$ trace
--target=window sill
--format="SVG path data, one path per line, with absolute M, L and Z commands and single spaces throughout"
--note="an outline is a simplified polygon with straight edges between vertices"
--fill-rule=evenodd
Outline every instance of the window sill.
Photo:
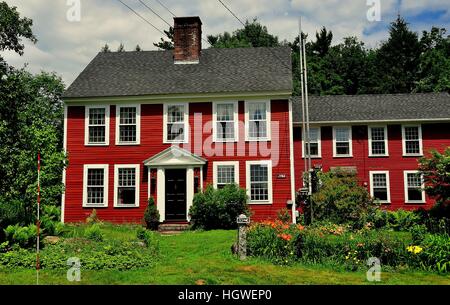
M 423 157 L 423 154 L 404 154 L 403 156 L 404 158 L 419 157 Z
M 405 204 L 410 205 L 423 205 L 427 203 L 424 201 L 406 201 Z
M 261 138 L 257 139 L 246 139 L 246 142 L 269 142 L 272 140 L 269 138 Z
M 322 159 L 322 156 L 311 156 L 311 159 Z M 303 156 L 302 155 L 302 159 L 305 159 L 307 157 Z
M 119 146 L 138 146 L 141 144 L 137 142 L 133 143 L 131 142 L 129 143 L 117 143 L 114 145 Z
M 163 144 L 187 144 L 190 142 L 186 141 L 169 141 L 165 140 L 164 139 Z
M 387 158 L 391 156 L 388 155 L 369 155 L 369 158 Z
M 88 204 L 83 204 L 83 206 L 81 207 L 86 208 L 94 209 L 101 208 L 108 208 L 108 206 L 106 205 L 95 205 L 91 204 L 87 205 Z
M 130 208 L 139 208 L 139 205 L 115 205 L 114 208 L 124 209 L 128 208 L 132 209 Z
M 333 158 L 353 158 L 353 155 L 334 155 Z
M 212 143 L 236 143 L 239 141 L 235 139 L 224 140 L 216 139 L 212 141 L 214 142 Z
M 249 202 L 248 203 L 248 204 L 253 205 L 270 205 L 274 204 L 270 201 L 251 201 Z
M 84 145 L 87 147 L 105 147 L 109 146 L 109 142 L 108 144 L 103 143 L 101 144 L 90 144 L 88 143 Z

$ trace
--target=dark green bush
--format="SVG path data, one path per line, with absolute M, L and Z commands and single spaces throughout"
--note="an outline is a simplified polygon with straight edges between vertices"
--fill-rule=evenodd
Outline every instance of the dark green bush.
M 407 211 L 402 209 L 398 209 L 400 210 L 392 211 L 380 210 L 376 211 L 374 215 L 368 221 L 373 222 L 376 228 L 385 228 L 392 229 L 396 231 L 408 231 L 413 227 L 417 225 L 421 224 L 421 218 L 416 212 L 412 211 Z
M 160 222 L 160 214 L 157 208 L 153 197 L 150 197 L 148 201 L 148 205 L 144 213 L 144 220 L 148 229 L 155 230 L 157 230 Z
M 17 225 L 10 225 L 5 229 L 6 237 L 10 245 L 16 244 L 23 248 L 32 247 L 36 245 L 37 235 L 37 229 L 36 225 L 23 226 Z
M 319 173 L 318 177 L 320 181 L 320 186 L 319 191 L 312 196 L 312 202 L 314 221 L 330 221 L 337 224 L 348 223 L 352 223 L 356 227 L 362 227 L 371 213 L 373 213 L 380 206 L 370 196 L 366 188 L 360 186 L 355 174 L 337 170 L 326 173 Z M 305 209 L 305 215 L 309 220 L 311 217 L 309 207 Z
M 159 249 L 159 240 L 156 234 L 156 233 L 147 230 L 143 228 L 139 228 L 137 232 L 137 237 L 138 239 L 143 241 L 147 247 L 148 248 L 152 250 L 153 252 L 157 253 Z
M 89 227 L 85 229 L 84 236 L 86 238 L 90 240 L 100 242 L 104 240 L 104 236 L 103 232 L 102 232 L 99 224 L 94 224 Z
M 191 221 L 194 229 L 203 229 L 207 230 L 218 229 L 231 229 L 236 228 L 236 218 L 241 214 L 249 215 L 249 211 L 247 203 L 247 195 L 245 189 L 241 189 L 236 185 L 232 184 L 226 186 L 222 189 L 216 189 L 210 185 L 202 192 L 195 194 L 192 206 L 190 210 Z

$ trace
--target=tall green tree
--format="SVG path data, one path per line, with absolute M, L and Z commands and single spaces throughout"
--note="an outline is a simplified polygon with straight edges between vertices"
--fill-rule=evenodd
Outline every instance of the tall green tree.
M 217 35 L 208 35 L 208 41 L 213 48 L 227 48 L 250 47 L 275 47 L 280 45 L 278 37 L 273 35 L 269 33 L 267 27 L 258 22 L 255 18 L 251 23 L 247 20 L 244 27 L 235 31 L 231 34 L 227 32 Z
M 101 52 L 106 53 L 112 52 L 111 51 L 109 46 L 107 43 L 101 48 Z
M 174 48 L 174 28 L 172 27 L 170 27 L 168 31 L 166 30 L 164 30 L 164 32 L 166 36 L 169 40 L 167 40 L 164 38 L 160 38 L 160 41 L 156 43 L 153 43 L 154 46 L 160 48 L 158 49 L 167 50 L 173 50 Z
M 322 57 L 326 55 L 329 51 L 331 47 L 333 38 L 333 36 L 332 32 L 327 30 L 326 27 L 322 27 L 321 31 L 320 32 L 316 32 L 316 40 L 312 45 L 312 50 L 317 54 Z
M 417 80 L 415 91 L 420 92 L 441 92 L 445 91 L 450 92 L 450 35 L 446 35 L 446 29 L 442 28 L 433 27 L 430 32 L 424 31 L 421 39 L 421 43 L 423 51 L 420 57 L 420 62 L 418 72 L 418 82 Z
M 381 93 L 410 93 L 414 90 L 420 61 L 419 60 L 421 52 L 421 45 L 417 33 L 410 30 L 407 22 L 400 16 L 390 26 L 389 36 L 388 40 L 383 43 L 377 52 L 377 77 L 379 81 L 374 91 Z
M 36 208 L 37 166 L 37 153 L 41 152 L 42 160 L 41 184 L 42 188 L 42 204 L 55 206 L 59 205 L 63 189 L 62 180 L 62 174 L 65 163 L 65 154 L 62 149 L 63 119 L 63 106 L 61 98 L 64 88 L 61 78 L 55 75 L 43 72 L 37 75 L 33 75 L 21 69 L 16 69 L 2 62 L 3 69 L 0 79 L 0 219 L 0 236 L 3 231 L 1 229 L 8 225 L 17 223 L 26 224 L 33 222 Z M 0 22 L 2 26 L 0 34 L 0 49 L 5 50 L 12 50 L 22 55 L 24 48 L 20 38 L 27 38 L 33 42 L 37 41 L 31 30 L 32 21 L 26 18 L 20 18 L 15 8 L 7 6 L 3 1 L 0 5 Z

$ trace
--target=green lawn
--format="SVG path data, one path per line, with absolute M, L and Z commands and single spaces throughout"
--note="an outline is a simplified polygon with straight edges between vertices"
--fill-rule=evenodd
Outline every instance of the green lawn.
M 173 236 L 161 236 L 160 248 L 161 256 L 159 261 L 155 267 L 129 271 L 82 271 L 80 284 L 187 284 L 191 285 L 200 284 L 304 284 L 367 284 L 365 272 L 350 272 L 319 266 L 296 265 L 288 267 L 276 266 L 268 262 L 253 258 L 243 262 L 231 255 L 230 247 L 236 236 L 236 231 L 222 231 L 200 232 L 193 231 Z M 450 276 L 444 276 L 421 272 L 408 272 L 383 272 L 381 284 L 450 284 Z M 35 272 L 31 270 L 0 270 L 0 284 L 35 284 L 36 280 Z M 42 270 L 40 276 L 40 284 L 71 284 L 66 279 L 66 273 L 62 271 L 50 271 Z M 107 225 L 105 229 L 108 238 L 127 239 L 135 238 L 135 227 L 114 227 Z

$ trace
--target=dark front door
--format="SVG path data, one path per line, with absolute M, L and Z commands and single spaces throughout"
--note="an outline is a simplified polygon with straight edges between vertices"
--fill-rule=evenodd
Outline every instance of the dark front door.
M 166 194 L 166 204 L 165 208 L 166 214 L 166 220 L 181 220 L 185 221 L 187 218 L 186 212 L 187 207 L 186 202 L 186 169 L 166 169 L 165 172 L 166 182 L 165 186 Z

